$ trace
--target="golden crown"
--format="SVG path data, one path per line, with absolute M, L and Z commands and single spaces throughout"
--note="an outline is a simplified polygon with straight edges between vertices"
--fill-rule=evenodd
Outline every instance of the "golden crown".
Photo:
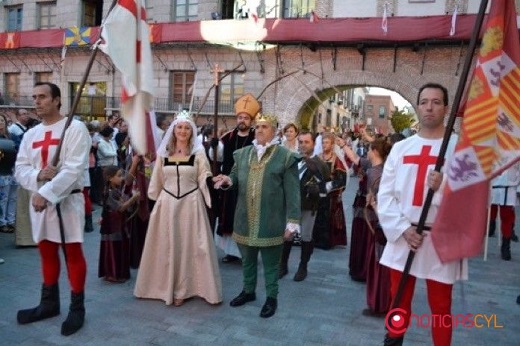
M 263 114 L 259 113 L 256 119 L 256 123 L 258 124 L 259 123 L 266 122 L 270 124 L 272 126 L 276 128 L 278 125 L 278 120 L 276 116 L 275 115 L 267 114 Z

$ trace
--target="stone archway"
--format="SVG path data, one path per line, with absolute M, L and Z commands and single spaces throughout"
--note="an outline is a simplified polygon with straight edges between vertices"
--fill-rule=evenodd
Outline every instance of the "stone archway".
M 372 49 L 366 52 L 365 61 L 358 50 L 353 48 L 342 48 L 337 50 L 336 65 L 329 60 L 322 57 L 331 50 L 323 49 L 321 53 L 309 50 L 303 53 L 295 48 L 288 48 L 283 52 L 285 73 L 298 72 L 279 81 L 276 87 L 266 91 L 263 97 L 263 107 L 265 112 L 276 114 L 282 126 L 290 122 L 301 123 L 302 116 L 309 112 L 308 107 L 314 103 L 308 100 L 325 100 L 329 92 L 335 88 L 341 90 L 358 86 L 373 86 L 392 90 L 400 94 L 413 105 L 420 87 L 427 82 L 434 82 L 439 83 L 447 87 L 452 99 L 459 81 L 460 57 L 460 47 L 434 47 L 425 52 L 418 52 L 408 48 L 401 48 L 397 50 L 385 48 Z M 271 77 L 273 81 L 279 74 L 278 66 L 272 66 L 266 72 L 266 77 Z M 305 65 L 301 66 L 302 60 Z M 273 56 L 271 61 L 275 60 Z

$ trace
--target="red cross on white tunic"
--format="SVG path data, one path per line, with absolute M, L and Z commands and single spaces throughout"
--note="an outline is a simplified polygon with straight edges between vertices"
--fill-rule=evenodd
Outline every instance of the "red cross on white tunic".
M 430 156 L 430 151 L 432 147 L 429 145 L 424 145 L 421 150 L 420 155 L 409 155 L 403 157 L 403 164 L 418 164 L 418 169 L 414 189 L 414 195 L 412 205 L 415 206 L 422 206 L 423 202 L 425 180 L 429 165 L 435 165 L 437 160 L 437 156 Z
M 37 149 L 37 148 L 41 147 L 41 168 L 43 169 L 48 165 L 48 161 L 49 147 L 52 145 L 57 145 L 60 143 L 60 139 L 52 139 L 52 131 L 46 131 L 44 137 L 43 141 L 34 142 L 32 146 L 33 149 Z

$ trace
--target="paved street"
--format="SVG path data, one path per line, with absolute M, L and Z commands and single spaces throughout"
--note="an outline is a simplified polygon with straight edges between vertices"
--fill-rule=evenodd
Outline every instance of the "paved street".
M 262 274 L 259 272 L 259 286 L 257 290 L 257 301 L 238 308 L 231 308 L 228 303 L 241 289 L 241 267 L 235 264 L 220 264 L 224 293 L 224 303 L 219 306 L 211 306 L 200 299 L 193 299 L 180 307 L 166 306 L 162 301 L 140 300 L 133 297 L 136 272 L 132 271 L 132 279 L 123 284 L 111 284 L 97 278 L 99 235 L 97 231 L 86 235 L 85 248 L 88 265 L 86 296 L 87 320 L 82 330 L 70 337 L 60 336 L 61 323 L 65 319 L 69 301 L 69 288 L 63 265 L 60 285 L 62 307 L 60 316 L 28 325 L 21 326 L 16 323 L 16 310 L 35 306 L 38 302 L 41 282 L 39 258 L 35 248 L 15 248 L 13 235 L 0 233 L 0 255 L 6 262 L 0 266 L 0 344 L 7 345 L 281 345 L 381 345 L 385 330 L 383 318 L 365 317 L 360 313 L 366 306 L 365 285 L 351 281 L 348 275 L 348 248 L 338 248 L 328 251 L 316 250 L 311 260 L 308 279 L 299 283 L 292 281 L 299 257 L 299 248 L 294 248 L 290 261 L 290 274 L 280 282 L 279 307 L 275 316 L 265 320 L 258 316 L 265 299 Z M 520 243 L 512 243 L 512 262 L 500 261 L 497 238 L 491 238 L 488 261 L 483 261 L 482 257 L 470 260 L 470 281 L 454 286 L 453 314 L 479 314 L 496 317 L 489 328 L 483 318 L 478 322 L 485 325 L 481 328 L 467 328 L 459 327 L 454 330 L 453 345 L 520 345 L 520 306 L 515 303 L 520 291 Z M 430 329 L 414 325 L 410 327 L 405 339 L 405 345 L 431 345 Z M 417 315 L 429 313 L 424 282 L 418 280 L 413 309 Z M 349 227 L 351 219 L 350 207 L 357 184 L 352 178 L 344 197 Z M 95 219 L 99 218 L 100 209 L 96 209 Z M 517 219 L 517 231 L 520 224 Z

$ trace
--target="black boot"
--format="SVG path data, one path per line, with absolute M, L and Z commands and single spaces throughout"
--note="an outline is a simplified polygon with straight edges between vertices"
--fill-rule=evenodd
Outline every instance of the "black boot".
M 17 314 L 17 320 L 19 324 L 26 324 L 38 321 L 56 316 L 60 314 L 60 308 L 59 289 L 58 284 L 47 286 L 43 284 L 41 291 L 41 299 L 40 304 L 36 307 L 31 309 L 19 310 Z
M 489 231 L 488 236 L 490 237 L 494 237 L 496 228 L 496 222 L 495 220 L 491 220 L 489 226 Z
M 511 254 L 510 247 L 511 239 L 509 238 L 504 238 L 502 239 L 501 250 L 501 257 L 503 260 L 510 261 L 511 259 Z
M 92 215 L 85 215 L 85 221 L 84 232 L 87 233 L 93 232 L 94 229 L 93 228 Z
M 288 261 L 291 250 L 293 244 L 292 241 L 284 241 L 283 245 L 283 249 L 281 257 L 279 270 L 278 279 L 280 279 L 284 277 L 288 272 Z
M 68 315 L 66 320 L 62 323 L 61 334 L 65 336 L 71 335 L 77 332 L 83 325 L 85 316 L 84 297 L 84 292 L 78 293 L 71 292 L 71 301 Z
M 311 242 L 302 242 L 301 249 L 301 257 L 299 266 L 297 271 L 293 279 L 293 280 L 298 282 L 302 281 L 306 278 L 307 274 L 307 265 L 313 252 L 313 243 Z
M 397 338 L 392 338 L 388 336 L 385 336 L 384 342 L 384 346 L 402 346 L 403 344 L 403 337 Z

